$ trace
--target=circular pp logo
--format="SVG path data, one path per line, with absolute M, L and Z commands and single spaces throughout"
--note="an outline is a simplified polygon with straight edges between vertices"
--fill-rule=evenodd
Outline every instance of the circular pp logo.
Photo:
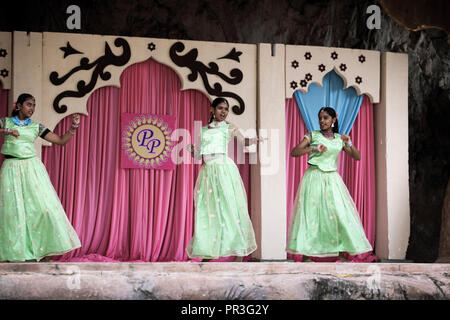
M 157 116 L 148 116 L 150 117 L 140 116 L 129 122 L 123 134 L 122 141 L 122 147 L 130 160 L 136 165 L 147 168 L 160 166 L 170 158 L 170 154 L 173 144 L 170 139 L 171 129 L 168 128 L 168 124 L 162 119 Z
M 160 128 L 154 125 L 147 124 L 139 126 L 133 133 L 131 140 L 133 148 L 137 154 L 143 158 L 147 159 L 151 159 L 157 157 L 164 151 L 165 143 L 165 138 L 164 134 Z

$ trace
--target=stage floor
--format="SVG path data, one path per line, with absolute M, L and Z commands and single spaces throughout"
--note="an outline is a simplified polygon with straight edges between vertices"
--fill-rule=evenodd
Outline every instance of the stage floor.
M 261 262 L 238 263 L 234 262 L 215 262 L 201 263 L 181 262 L 161 263 L 41 263 L 0 263 L 0 299 L 146 299 L 165 300 L 169 299 L 198 300 L 265 300 L 372 299 L 450 299 L 450 264 L 390 263 L 329 263 Z

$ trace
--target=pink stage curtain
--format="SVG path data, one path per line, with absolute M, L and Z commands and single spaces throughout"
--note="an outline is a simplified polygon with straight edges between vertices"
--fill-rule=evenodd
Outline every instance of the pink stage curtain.
M 209 118 L 210 103 L 205 95 L 193 90 L 180 91 L 181 84 L 177 75 L 168 67 L 151 59 L 128 67 L 121 76 L 121 88 L 103 87 L 92 93 L 87 103 L 88 116 L 82 116 L 78 132 L 65 147 L 55 146 L 43 148 L 42 159 L 69 218 L 80 238 L 83 247 L 59 257 L 59 261 L 140 261 L 144 262 L 167 261 L 187 261 L 186 247 L 194 231 L 194 215 L 193 192 L 194 186 L 201 164 L 179 164 L 174 171 L 120 168 L 120 113 L 146 113 L 176 116 L 176 128 L 186 128 L 193 136 L 195 119 L 206 125 Z M 69 129 L 72 118 L 68 116 L 56 126 L 54 132 L 61 135 Z M 249 184 L 249 161 L 239 167 L 247 192 Z
M 0 91 L 0 118 L 3 118 L 8 116 L 8 94 L 9 90 L 1 88 Z M 4 160 L 4 155 L 0 153 L 0 168 Z M 0 135 L 0 146 L 2 146 L 4 141 L 4 139 L 3 135 Z
M 373 105 L 365 95 L 359 111 L 352 129 L 349 135 L 354 145 L 361 152 L 361 161 L 355 161 L 342 151 L 339 157 L 339 165 L 338 172 L 342 177 L 357 207 L 367 237 L 373 248 L 375 241 L 375 174 L 374 151 L 373 110 Z M 287 163 L 286 167 L 287 177 L 287 220 L 288 226 L 292 214 L 293 204 L 297 190 L 302 177 L 307 167 L 307 156 L 299 157 L 295 158 L 290 156 L 291 151 L 303 138 L 307 131 L 295 99 L 286 99 L 286 159 Z M 355 262 L 371 262 L 377 259 L 373 253 L 367 253 L 357 256 L 353 256 L 345 255 L 349 260 Z M 288 258 L 297 261 L 302 261 L 302 256 L 288 254 Z M 336 258 L 314 258 L 313 256 L 312 260 L 317 261 L 336 261 Z

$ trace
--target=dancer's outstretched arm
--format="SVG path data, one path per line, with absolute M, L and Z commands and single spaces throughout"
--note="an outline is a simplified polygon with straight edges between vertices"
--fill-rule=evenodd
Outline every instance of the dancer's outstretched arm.
M 227 121 L 226 121 L 229 125 L 230 123 L 229 129 L 232 135 L 237 138 L 237 140 L 245 146 L 250 146 L 257 143 L 261 141 L 267 140 L 267 138 L 255 137 L 251 138 L 243 137 L 245 136 L 241 133 L 239 128 L 235 125 Z
M 49 142 L 59 145 L 63 145 L 67 144 L 75 133 L 80 121 L 80 115 L 78 114 L 73 114 L 72 117 L 72 125 L 70 129 L 62 136 L 60 136 L 52 132 L 48 132 L 45 136 L 44 139 Z

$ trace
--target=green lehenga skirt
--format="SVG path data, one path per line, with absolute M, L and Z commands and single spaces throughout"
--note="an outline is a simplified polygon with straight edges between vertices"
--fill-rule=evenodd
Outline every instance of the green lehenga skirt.
M 194 234 L 186 250 L 190 258 L 199 258 L 212 259 L 230 256 L 246 256 L 255 251 L 257 247 L 252 224 L 248 212 L 246 192 L 238 169 L 233 160 L 226 156 L 222 156 L 204 163 L 199 173 L 194 190 L 195 216 L 195 229 Z
M 39 260 L 46 256 L 59 255 L 75 249 L 81 246 L 78 236 L 69 221 L 47 173 L 46 169 L 40 159 L 35 157 L 27 159 L 5 159 L 0 172 L 0 261 L 12 261 Z
M 341 177 L 337 172 L 325 172 L 314 166 L 310 166 L 306 171 L 298 188 L 295 200 L 289 228 L 289 233 L 287 253 L 318 257 L 327 257 L 338 256 L 341 251 L 354 255 L 372 251 L 372 247 L 366 237 L 356 206 Z

